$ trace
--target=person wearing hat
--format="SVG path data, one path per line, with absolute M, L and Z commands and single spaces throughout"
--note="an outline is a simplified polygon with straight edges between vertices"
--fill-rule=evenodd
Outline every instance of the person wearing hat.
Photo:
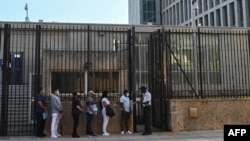
M 143 131 L 142 135 L 148 135 L 152 134 L 151 129 L 151 94 L 147 89 L 145 86 L 142 86 L 140 89 L 143 96 L 142 100 L 142 104 L 144 112 L 144 116 L 145 128 L 144 133 Z
M 72 103 L 72 108 L 71 113 L 73 120 L 73 129 L 72 138 L 78 138 L 81 136 L 77 135 L 77 129 L 79 121 L 80 114 L 83 113 L 84 110 L 81 104 L 80 97 L 80 96 L 79 92 L 75 92 L 77 91 L 73 92 Z
M 93 92 L 92 90 L 88 92 L 88 95 L 86 99 L 86 104 L 87 108 L 86 113 L 87 120 L 86 125 L 86 132 L 87 136 L 92 137 L 92 136 L 96 136 L 93 131 L 92 127 L 93 123 L 93 119 L 94 115 L 97 115 L 97 110 L 96 112 L 97 108 L 95 111 L 96 104 L 94 104 L 93 98 L 95 94 L 94 91 Z

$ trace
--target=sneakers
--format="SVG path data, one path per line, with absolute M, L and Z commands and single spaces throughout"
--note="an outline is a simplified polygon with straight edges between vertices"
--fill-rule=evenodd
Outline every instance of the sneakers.
M 94 134 L 87 134 L 88 137 L 93 137 L 97 135 Z
M 133 133 L 131 131 L 127 131 L 127 133 L 125 133 L 131 135 Z
M 62 135 L 58 133 L 57 134 L 56 132 L 56 136 L 59 137 Z
M 59 137 L 55 136 L 51 136 L 51 138 L 54 138 L 55 139 Z
M 101 135 L 103 136 L 109 136 L 110 134 L 106 132 Z
M 128 130 L 126 133 L 127 134 L 130 135 L 132 134 L 132 132 Z M 124 130 L 123 132 L 122 130 L 120 134 L 123 135 L 125 134 Z
M 92 135 L 87 135 L 87 137 L 92 137 Z
M 55 135 L 51 135 L 51 138 L 57 138 L 61 136 L 59 133 L 55 133 Z

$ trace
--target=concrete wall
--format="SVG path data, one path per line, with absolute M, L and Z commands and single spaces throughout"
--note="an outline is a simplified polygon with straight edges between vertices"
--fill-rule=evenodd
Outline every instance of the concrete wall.
M 63 135 L 71 135 L 73 130 L 73 119 L 71 115 L 71 102 L 63 102 L 64 112 L 64 114 L 63 119 L 60 120 L 58 129 L 58 133 L 62 134 Z M 121 130 L 120 127 L 120 121 L 121 117 L 120 112 L 120 107 L 118 102 L 112 102 L 113 106 L 116 115 L 114 117 L 110 118 L 108 126 L 107 131 L 112 134 L 119 134 Z M 95 134 L 102 134 L 102 115 L 99 107 L 98 109 L 98 115 L 94 117 L 93 124 L 93 130 Z M 86 135 L 86 117 L 85 113 L 84 113 L 80 115 L 79 122 L 78 130 L 78 135 Z M 50 129 L 51 125 L 51 112 L 46 122 L 45 130 L 45 134 L 50 135 L 51 133 Z M 133 123 L 133 120 L 132 115 L 131 113 L 130 122 L 130 127 L 131 131 L 133 131 L 132 127 Z M 98 103 L 95 104 L 99 105 Z
M 168 117 L 167 123 L 168 129 L 173 132 L 184 131 L 212 130 L 223 129 L 225 124 L 250 124 L 250 98 L 246 99 L 185 99 L 172 99 L 166 101 L 168 109 Z M 73 121 L 71 114 L 71 102 L 63 102 L 64 110 L 64 116 L 59 125 L 58 132 L 64 135 L 72 135 Z M 113 102 L 113 107 L 115 111 L 116 115 L 109 120 L 107 131 L 112 134 L 120 134 L 120 107 L 118 102 Z M 93 125 L 93 129 L 96 134 L 102 134 L 102 115 L 99 109 L 98 115 L 94 117 Z M 86 115 L 83 113 L 80 117 L 79 121 L 78 132 L 79 135 L 86 135 Z M 46 128 L 45 133 L 50 136 L 51 115 L 50 115 L 46 122 Z M 130 122 L 130 130 L 133 131 L 133 119 L 131 113 Z M 156 113 L 156 118 L 154 119 L 158 120 Z
M 169 128 L 172 131 L 186 131 L 207 130 L 212 130 L 223 129 L 225 124 L 250 124 L 250 98 L 242 99 L 231 99 L 195 99 L 185 100 L 175 99 L 167 101 L 169 106 L 168 121 Z M 193 108 L 191 113 L 193 117 L 190 116 L 190 108 Z

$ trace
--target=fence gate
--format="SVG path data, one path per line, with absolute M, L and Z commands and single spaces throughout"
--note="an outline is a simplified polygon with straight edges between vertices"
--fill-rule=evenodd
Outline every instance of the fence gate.
M 178 68 L 179 72 L 178 76 L 179 75 L 183 77 L 187 87 L 191 93 L 195 95 L 194 97 L 198 98 L 196 93 L 192 84 L 192 80 L 188 77 L 185 66 L 183 66 L 181 62 L 177 53 L 179 48 L 178 45 L 181 43 L 175 43 L 179 35 L 181 34 L 185 35 L 185 33 L 179 32 L 172 32 L 163 28 L 158 30 L 151 34 L 150 38 L 149 47 L 149 52 L 152 52 L 149 55 L 149 69 L 148 67 L 149 73 L 149 88 L 152 93 L 152 122 L 153 126 L 160 128 L 163 130 L 169 130 L 168 122 L 170 121 L 169 118 L 167 103 L 168 99 L 174 98 L 174 94 L 173 85 L 176 84 L 171 77 L 176 76 L 174 69 Z M 188 34 L 192 35 L 192 31 Z M 193 41 L 188 39 L 190 43 Z M 176 88 L 174 86 L 175 90 L 176 92 Z
M 163 35 L 160 29 L 151 34 L 150 38 L 149 47 L 149 52 L 151 52 L 149 55 L 149 90 L 151 90 L 152 98 L 152 124 L 153 126 L 161 129 L 162 130 L 166 130 L 167 119 L 166 100 L 166 91 L 165 87 L 167 83 L 164 80 L 164 71 L 166 67 L 165 63 L 167 59 L 166 58 L 166 48 L 164 45 L 163 39 Z
M 1 61 L 2 77 L 2 85 L 0 85 L 0 90 L 1 112 L 0 136 L 23 135 L 33 135 L 35 131 L 35 125 L 33 108 L 33 101 L 32 94 L 34 94 L 35 86 L 40 86 L 39 78 L 35 78 L 32 83 L 32 87 L 30 87 L 29 82 L 29 72 L 33 72 L 33 76 L 38 76 L 40 68 L 39 59 L 40 61 L 40 56 L 38 51 L 40 50 L 39 41 L 39 33 L 36 32 L 36 27 L 29 27 L 30 29 L 20 26 L 11 26 L 11 24 L 0 24 L 0 42 L 0 48 L 0 52 L 3 57 Z

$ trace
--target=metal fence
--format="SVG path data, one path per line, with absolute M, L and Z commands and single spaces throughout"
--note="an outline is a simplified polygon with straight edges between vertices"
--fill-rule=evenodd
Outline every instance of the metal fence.
M 250 33 L 248 29 L 218 29 L 200 28 L 196 29 L 184 28 L 166 28 L 159 29 L 151 34 L 150 43 L 148 51 L 149 60 L 148 65 L 149 89 L 152 93 L 153 125 L 167 131 L 168 111 L 167 99 L 194 99 L 241 98 L 249 98 L 250 94 L 250 43 Z
M 153 115 L 158 115 L 153 117 L 153 125 L 165 129 L 166 125 L 161 123 L 167 123 L 167 108 L 165 103 L 167 99 L 186 99 L 209 98 L 240 98 L 249 97 L 250 61 L 250 47 L 249 43 L 250 39 L 250 33 L 248 29 L 218 29 L 200 28 L 193 30 L 187 27 L 183 28 L 173 27 L 149 27 L 138 28 L 146 30 L 139 31 L 135 27 L 120 25 L 55 24 L 37 23 L 20 23 L 16 24 L 0 24 L 0 62 L 2 69 L 0 93 L 1 107 L 1 135 L 33 135 L 35 131 L 34 97 L 39 86 L 45 87 L 47 100 L 53 87 L 59 87 L 62 101 L 67 101 L 71 100 L 72 92 L 76 91 L 80 91 L 83 101 L 88 90 L 94 90 L 96 94 L 96 100 L 98 100 L 103 90 L 108 90 L 110 93 L 110 100 L 114 101 L 118 101 L 120 94 L 125 89 L 129 89 L 133 102 L 141 100 L 140 86 L 145 85 L 152 94 Z M 141 105 L 134 104 L 134 126 L 138 123 L 142 123 L 142 116 Z
M 250 70 L 250 46 L 249 42 L 250 37 L 249 30 L 245 29 L 220 29 L 198 28 L 197 30 L 187 29 L 176 29 L 178 28 L 171 29 L 165 28 L 152 34 L 151 45 L 151 63 L 149 69 L 151 69 L 150 74 L 152 82 L 151 87 L 155 94 L 161 96 L 162 93 L 165 93 L 164 97 L 169 98 L 185 99 L 205 98 L 242 98 L 250 96 Z
M 1 102 L 1 135 L 33 135 L 35 131 L 36 121 L 34 110 L 34 98 L 39 87 L 42 86 L 46 89 L 46 97 L 49 102 L 51 90 L 55 87 L 59 88 L 62 101 L 70 101 L 72 98 L 72 93 L 76 91 L 80 92 L 83 101 L 88 91 L 91 90 L 95 91 L 96 95 L 95 99 L 98 100 L 104 90 L 109 90 L 110 101 L 118 101 L 120 95 L 124 89 L 128 89 L 128 39 L 128 35 L 131 31 L 129 26 L 110 26 L 86 25 L 82 24 L 78 25 L 74 24 L 35 24 L 21 23 L 19 24 L 0 24 L 1 45 L 2 71 L 2 81 L 0 98 Z

